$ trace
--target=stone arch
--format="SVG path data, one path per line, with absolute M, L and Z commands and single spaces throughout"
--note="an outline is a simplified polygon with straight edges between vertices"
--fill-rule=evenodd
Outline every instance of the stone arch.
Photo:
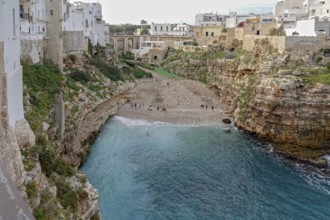
M 128 51 L 132 51 L 130 50 L 134 49 L 134 39 L 132 38 L 128 38 L 127 43 L 127 47 Z
M 114 44 L 115 46 L 114 39 L 112 38 L 110 38 L 109 47 L 112 49 L 114 49 Z
M 123 38 L 117 38 L 116 41 L 116 46 L 115 51 L 118 52 L 125 52 L 125 39 Z

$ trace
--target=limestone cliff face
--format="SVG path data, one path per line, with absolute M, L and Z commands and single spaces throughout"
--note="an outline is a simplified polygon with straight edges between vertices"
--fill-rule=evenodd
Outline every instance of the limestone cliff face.
M 69 131 L 65 133 L 60 149 L 61 153 L 73 166 L 78 167 L 86 160 L 89 154 L 90 150 L 90 144 L 97 136 L 101 128 L 106 122 L 110 117 L 116 114 L 119 107 L 126 102 L 127 92 L 134 87 L 135 83 L 126 83 L 117 88 L 114 95 L 109 99 L 98 99 L 93 101 L 91 98 L 86 95 L 81 94 L 80 98 L 76 101 L 80 101 L 80 109 L 76 119 L 76 127 Z M 70 114 L 66 116 L 71 117 Z M 68 127 L 70 128 L 70 124 Z
M 322 84 L 313 84 L 305 82 L 304 77 L 313 74 L 311 70 L 320 68 L 313 60 L 310 53 L 302 54 L 287 53 L 281 55 L 275 54 L 259 55 L 261 54 L 243 55 L 235 59 L 215 59 L 199 60 L 176 57 L 175 61 L 165 63 L 164 67 L 173 72 L 188 77 L 205 81 L 212 87 L 218 89 L 221 100 L 227 105 L 227 112 L 233 114 L 237 126 L 258 136 L 277 144 L 274 149 L 291 157 L 323 164 L 324 166 L 324 161 L 319 161 L 320 156 L 330 152 L 330 86 Z

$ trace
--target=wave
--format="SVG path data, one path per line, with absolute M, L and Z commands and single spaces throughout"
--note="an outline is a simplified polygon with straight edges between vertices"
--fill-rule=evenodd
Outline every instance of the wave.
M 130 127 L 143 126 L 151 127 L 152 126 L 159 126 L 170 125 L 172 124 L 157 121 L 155 122 L 150 122 L 145 120 L 137 119 L 131 119 L 119 116 L 115 116 L 114 119 L 115 120 L 120 122 L 125 125 Z

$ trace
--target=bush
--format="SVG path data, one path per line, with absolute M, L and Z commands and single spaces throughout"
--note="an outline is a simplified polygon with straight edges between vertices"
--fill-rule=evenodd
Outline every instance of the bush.
M 79 82 L 83 84 L 86 84 L 91 81 L 94 81 L 93 77 L 88 74 L 85 72 L 81 70 L 77 69 L 71 69 L 70 74 L 67 76 L 71 79 L 75 81 Z
M 77 56 L 73 54 L 71 54 L 70 56 L 69 54 L 69 58 L 68 56 L 69 60 L 71 60 L 74 64 L 76 62 L 77 58 Z
M 38 193 L 37 186 L 36 187 L 36 182 L 32 181 L 32 182 L 27 184 L 26 187 L 26 192 L 29 199 L 33 199 L 37 197 Z
M 91 60 L 91 64 L 97 68 L 99 69 L 99 71 L 107 77 L 114 81 L 119 81 L 119 80 L 123 81 L 124 79 L 121 72 L 117 66 L 110 66 L 103 60 L 99 58 L 94 58 L 92 59 Z
M 62 158 L 58 158 L 55 160 L 54 167 L 54 171 L 58 174 L 62 176 L 70 177 L 76 173 L 76 170 L 67 162 Z
M 75 191 L 73 191 L 69 184 L 65 182 L 66 181 L 62 178 L 59 178 L 55 180 L 55 184 L 57 188 L 57 196 L 59 199 L 62 205 L 65 209 L 70 208 L 74 211 L 76 211 L 78 207 L 79 202 L 78 193 Z
M 55 158 L 55 154 L 54 151 L 48 148 L 45 147 L 41 150 L 43 151 L 39 153 L 39 159 L 41 167 L 43 172 L 45 172 L 46 176 L 49 177 L 50 177 L 53 171 L 53 167 Z
M 144 71 L 138 68 L 130 68 L 130 69 L 132 72 L 134 77 L 138 79 L 144 78 L 144 77 L 148 78 L 152 78 L 152 74 Z

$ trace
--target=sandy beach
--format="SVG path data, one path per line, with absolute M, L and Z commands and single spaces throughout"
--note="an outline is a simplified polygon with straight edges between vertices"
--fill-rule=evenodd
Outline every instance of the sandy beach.
M 181 78 L 169 79 L 159 75 L 152 71 L 148 71 L 153 74 L 153 78 L 140 80 L 131 95 L 130 101 L 120 108 L 117 115 L 120 116 L 132 119 L 142 119 L 151 122 L 160 121 L 175 124 L 194 124 L 198 125 L 211 124 L 223 124 L 222 119 L 230 117 L 225 114 L 226 110 L 225 106 L 220 101 L 219 95 L 210 89 L 204 84 L 200 82 Z

